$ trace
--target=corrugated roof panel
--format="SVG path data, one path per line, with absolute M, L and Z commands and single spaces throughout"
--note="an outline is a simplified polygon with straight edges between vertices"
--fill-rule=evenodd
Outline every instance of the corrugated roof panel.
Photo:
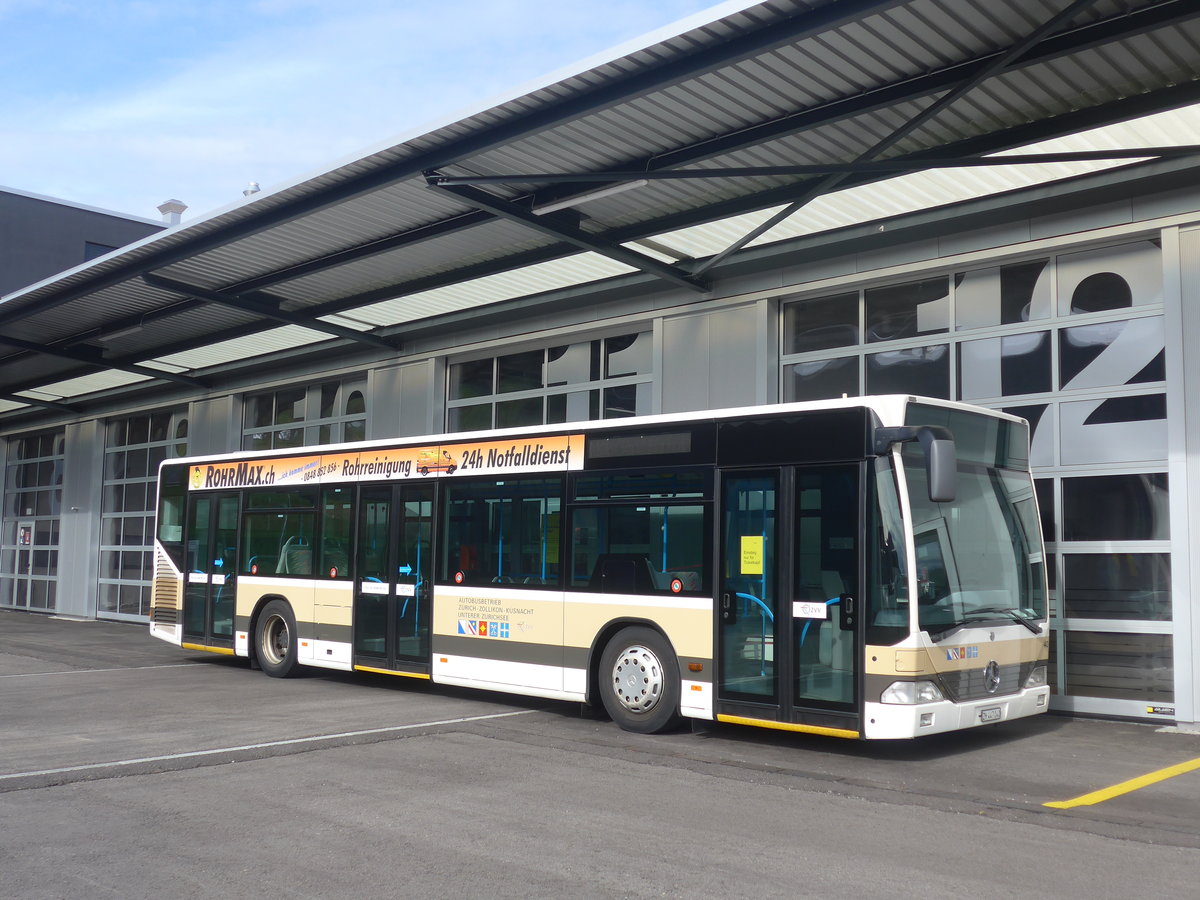
M 582 253 L 575 256 L 526 267 L 517 271 L 501 273 L 374 304 L 356 309 L 352 316 L 381 326 L 401 324 L 432 316 L 605 279 L 637 270 L 593 253 Z
M 346 266 L 329 269 L 272 287 L 273 292 L 299 302 L 288 306 L 302 308 L 305 303 L 316 303 L 394 285 L 400 290 L 405 282 L 449 272 L 462 266 L 499 258 L 509 253 L 535 249 L 556 243 L 553 239 L 507 220 L 496 220 L 464 232 L 444 236 L 435 242 L 424 242 L 373 256 Z
M 922 172 L 821 196 L 750 244 L 756 246 L 997 193 L 1123 165 L 1125 161 L 1006 166 L 975 169 L 960 168 Z M 1173 139 L 1161 141 L 1163 145 L 1200 143 L 1200 106 L 1139 120 L 1014 150 L 1011 154 L 1065 150 L 1089 150 L 1116 146 L 1127 147 L 1146 142 L 1144 135 L 1174 133 Z M 703 257 L 715 254 L 783 208 L 778 207 L 665 234 L 654 238 L 691 256 Z M 1140 122 L 1148 122 L 1149 131 L 1143 131 Z
M 218 248 L 172 265 L 164 273 L 211 289 L 233 284 L 344 249 L 361 245 L 453 216 L 469 209 L 453 196 L 428 190 L 422 177 L 416 176 L 370 195 L 357 197 L 262 233 L 250 235 L 233 245 Z
M 372 330 L 376 327 L 373 323 L 368 322 L 347 315 L 339 314 L 325 316 L 318 316 L 317 320 L 364 332 Z
M 159 362 L 184 367 L 188 371 L 197 371 L 239 360 L 248 359 L 319 342 L 330 340 L 330 335 L 298 326 L 285 326 L 255 334 L 247 337 L 224 341 L 200 348 L 157 358 Z
M 26 395 L 52 400 L 62 400 L 94 393 L 114 388 L 152 380 L 146 376 L 114 370 L 103 370 L 91 374 L 42 385 L 35 390 L 29 390 L 21 392 Z

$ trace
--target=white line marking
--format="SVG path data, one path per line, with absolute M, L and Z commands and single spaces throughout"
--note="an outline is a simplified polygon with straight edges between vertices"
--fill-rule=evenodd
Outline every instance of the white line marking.
M 58 774 L 200 757 L 318 742 L 446 725 L 458 724 L 530 714 L 539 710 L 530 709 L 509 712 L 426 722 L 413 724 L 298 738 L 254 744 L 116 761 L 0 775 L 0 781 L 28 777 Z
M 199 663 L 190 663 L 186 664 L 169 664 L 146 666 L 134 666 L 99 669 L 85 669 L 65 670 L 57 672 L 33 673 L 17 673 L 0 675 L 0 678 L 10 678 L 43 677 L 59 675 L 70 675 L 104 673 L 126 671 L 188 667 L 197 667 L 203 665 Z

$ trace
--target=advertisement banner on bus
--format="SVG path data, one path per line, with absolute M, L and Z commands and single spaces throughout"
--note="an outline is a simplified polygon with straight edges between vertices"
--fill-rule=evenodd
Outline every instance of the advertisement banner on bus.
M 575 470 L 583 467 L 583 435 L 558 435 L 514 440 L 496 440 L 304 455 L 205 464 L 191 467 L 190 490 L 206 490 L 390 480 L 452 476 L 459 473 L 500 475 Z

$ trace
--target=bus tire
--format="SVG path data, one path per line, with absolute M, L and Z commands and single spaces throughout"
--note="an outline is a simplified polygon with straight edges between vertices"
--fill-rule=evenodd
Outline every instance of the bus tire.
M 659 733 L 679 724 L 680 676 L 676 657 L 669 643 L 657 632 L 649 628 L 637 626 L 623 629 L 608 642 L 601 656 L 599 672 L 599 689 L 604 707 L 610 716 L 623 730 L 645 734 Z
M 284 678 L 292 676 L 299 669 L 296 620 L 290 606 L 285 600 L 273 599 L 266 604 L 260 613 L 256 624 L 255 637 L 256 655 L 260 666 L 265 673 L 273 677 Z

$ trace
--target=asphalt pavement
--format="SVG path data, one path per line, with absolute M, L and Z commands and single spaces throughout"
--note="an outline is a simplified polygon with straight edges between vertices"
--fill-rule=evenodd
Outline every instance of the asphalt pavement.
M 863 743 L 726 726 L 654 736 L 631 735 L 571 704 L 441 687 L 399 678 L 320 672 L 289 680 L 271 679 L 238 660 L 181 650 L 151 638 L 144 627 L 0 611 L 0 897 L 224 897 L 235 891 L 303 897 L 652 897 L 964 897 L 1129 897 L 1136 891 L 1192 897 L 1200 851 L 1200 735 L 1159 726 L 1047 716 L 910 742 Z

